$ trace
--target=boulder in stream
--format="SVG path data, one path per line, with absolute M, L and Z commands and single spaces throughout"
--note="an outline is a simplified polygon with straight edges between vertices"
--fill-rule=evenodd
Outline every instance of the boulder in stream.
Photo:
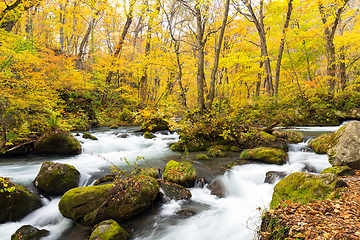
M 163 175 L 164 180 L 174 183 L 178 184 L 185 187 L 193 187 L 195 183 L 196 177 L 196 173 L 195 169 L 189 161 L 177 162 L 173 160 L 170 160 L 166 165 L 164 170 Z
M 272 184 L 276 182 L 274 181 L 280 180 L 282 179 L 288 175 L 290 174 L 286 172 L 276 171 L 269 171 L 268 173 L 267 171 L 264 182 L 267 183 Z
M 39 240 L 43 237 L 47 236 L 51 233 L 49 231 L 44 229 L 40 230 L 37 228 L 30 225 L 25 225 L 21 227 L 11 236 L 11 240 Z
M 273 209 L 279 205 L 283 201 L 288 200 L 292 202 L 300 202 L 305 204 L 315 199 L 318 200 L 323 200 L 327 198 L 333 198 L 336 194 L 336 189 L 338 188 L 348 186 L 345 182 L 333 174 L 329 173 L 323 174 L 315 174 L 300 172 L 296 172 L 289 175 L 280 181 L 276 184 L 274 190 L 271 203 L 270 204 L 270 208 Z
M 105 220 L 99 223 L 98 225 L 91 234 L 89 240 L 100 240 L 98 239 L 107 240 L 127 240 L 130 236 L 128 232 L 123 228 L 115 221 L 111 219 L 109 220 Z
M 111 219 L 118 221 L 129 219 L 139 214 L 149 208 L 159 192 L 159 186 L 154 178 L 142 175 L 131 177 L 122 180 L 118 179 L 112 184 L 74 188 L 66 192 L 62 197 L 59 203 L 59 210 L 63 216 L 86 225 L 92 226 L 104 220 Z
M 354 121 L 346 124 L 331 135 L 331 137 L 329 140 L 329 149 L 327 153 L 329 157 L 329 162 L 334 166 L 341 166 L 346 165 L 354 169 L 360 169 L 360 121 Z
M 287 142 L 289 143 L 293 143 L 294 144 L 299 143 L 303 141 L 303 135 L 301 132 L 288 130 L 284 131 L 280 131 L 277 130 L 273 131 L 273 135 L 278 138 L 283 139 Z
M 44 162 L 42 165 L 40 170 L 34 181 L 35 187 L 39 190 L 47 194 L 58 196 L 58 195 L 62 195 L 67 191 L 78 186 L 80 177 L 80 173 L 76 168 L 71 165 L 53 162 Z
M 82 137 L 85 139 L 98 140 L 96 137 L 91 134 L 87 132 L 85 132 Z
M 219 179 L 214 179 L 211 183 L 206 186 L 206 188 L 210 190 L 212 195 L 216 195 L 217 197 L 221 198 L 225 197 L 225 188 L 221 180 Z
M 47 154 L 68 155 L 74 155 L 79 154 L 82 152 L 80 142 L 73 136 L 69 133 L 64 131 L 55 131 L 46 135 L 39 139 L 37 143 L 35 145 L 35 152 L 39 154 Z
M 334 166 L 336 167 L 331 167 L 327 168 L 320 172 L 321 174 L 328 173 L 332 173 L 336 175 L 337 176 L 353 176 L 354 174 L 354 170 L 348 166 Z
M 161 202 L 165 203 L 166 202 L 173 200 L 183 200 L 190 199 L 192 195 L 191 196 L 191 192 L 187 189 L 179 185 L 174 183 L 170 183 L 160 179 L 159 178 L 158 183 L 160 187 L 160 194 Z
M 242 160 L 249 160 L 258 161 L 266 163 L 281 165 L 285 163 L 288 159 L 288 155 L 282 150 L 278 149 L 268 148 L 259 147 L 261 148 L 257 148 L 245 150 L 241 153 L 240 158 Z
M 15 221 L 20 219 L 24 217 L 29 213 L 37 209 L 38 208 L 42 207 L 42 203 L 40 198 L 32 194 L 28 190 L 21 186 L 11 182 L 8 178 L 4 178 L 0 177 L 0 223 L 4 223 L 8 221 Z
M 320 154 L 326 154 L 329 149 L 329 139 L 330 139 L 332 135 L 331 133 L 326 133 L 328 134 L 323 134 L 318 137 L 313 139 L 309 141 L 308 145 L 313 149 L 315 153 Z

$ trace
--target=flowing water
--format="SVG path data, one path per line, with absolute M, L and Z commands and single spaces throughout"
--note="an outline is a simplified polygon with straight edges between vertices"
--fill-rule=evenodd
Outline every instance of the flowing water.
M 134 219 L 122 224 L 128 229 L 133 229 L 132 238 L 137 240 L 154 239 L 158 240 L 162 239 L 181 240 L 187 239 L 206 240 L 230 239 L 243 240 L 256 238 L 256 232 L 259 226 L 261 212 L 268 208 L 272 195 L 274 184 L 263 183 L 267 171 L 281 171 L 289 173 L 309 169 L 319 172 L 329 166 L 327 155 L 319 155 L 312 152 L 305 152 L 299 151 L 307 146 L 306 142 L 302 143 L 289 145 L 289 162 L 281 166 L 266 164 L 252 164 L 234 167 L 223 174 L 219 170 L 219 166 L 231 162 L 232 158 L 201 161 L 194 161 L 197 171 L 208 178 L 212 178 L 216 174 L 221 173 L 217 178 L 225 185 L 226 198 L 219 198 L 210 194 L 209 189 L 197 187 L 190 189 L 192 194 L 191 201 L 173 201 L 155 207 L 150 211 Z M 169 160 L 196 159 L 194 154 L 186 155 L 173 152 L 169 149 L 169 144 L 178 141 L 178 134 L 157 133 L 155 139 L 144 139 L 140 133 L 132 133 L 137 127 L 122 127 L 115 130 L 104 128 L 95 129 L 89 132 L 97 137 L 98 141 L 89 140 L 76 136 L 82 143 L 83 153 L 74 157 L 45 156 L 32 156 L 0 159 L 0 177 L 10 177 L 14 182 L 29 188 L 33 188 L 32 182 L 38 173 L 43 161 L 54 161 L 75 166 L 81 174 L 80 186 L 91 185 L 95 179 L 111 172 L 111 164 L 130 170 L 125 159 L 132 164 L 137 160 L 136 164 L 142 167 L 163 168 Z M 12 234 L 21 226 L 29 224 L 41 229 L 47 229 L 51 234 L 43 240 L 66 239 L 77 240 L 66 235 L 75 225 L 72 220 L 64 218 L 58 210 L 58 204 L 60 197 L 50 199 L 43 197 L 44 206 L 36 210 L 17 222 L 10 222 L 0 225 L 0 240 L 10 240 Z M 307 127 L 295 129 L 303 132 L 306 139 L 328 132 L 333 132 L 340 127 Z M 187 218 L 181 217 L 175 213 L 182 209 L 189 209 L 195 211 L 195 215 Z

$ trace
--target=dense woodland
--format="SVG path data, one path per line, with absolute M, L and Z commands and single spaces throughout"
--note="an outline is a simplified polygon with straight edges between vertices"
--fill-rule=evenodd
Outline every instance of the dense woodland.
M 213 119 L 214 126 L 224 126 L 221 134 L 226 135 L 229 128 L 224 127 L 234 121 L 244 121 L 256 124 L 268 125 L 277 120 L 283 125 L 327 125 L 338 124 L 340 120 L 360 115 L 360 0 L 275 0 L 269 1 L 231 0 L 120 0 L 116 1 L 98 0 L 2 0 L 0 4 L 0 141 L 0 150 L 38 137 L 46 132 L 58 128 L 65 130 L 85 130 L 92 126 L 105 126 L 129 124 L 139 124 L 152 117 L 182 117 L 201 113 L 207 119 Z M 219 120 L 227 123 L 219 125 Z

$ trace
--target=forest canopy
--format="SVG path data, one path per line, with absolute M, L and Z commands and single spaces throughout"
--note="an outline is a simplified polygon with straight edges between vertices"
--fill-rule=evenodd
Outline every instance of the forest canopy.
M 207 1 L 203 0 L 111 0 L 5 0 L 0 3 L 0 125 L 1 135 L 0 148 L 37 137 L 47 131 L 56 128 L 67 130 L 84 130 L 95 125 L 107 126 L 133 123 L 153 115 L 183 116 L 194 111 L 216 114 L 241 121 L 247 121 L 267 125 L 278 119 L 283 125 L 312 125 L 337 124 L 340 117 L 360 115 L 360 96 L 359 92 L 360 74 L 360 0 L 286 0 L 263 1 L 240 0 L 236 1 L 222 0 Z

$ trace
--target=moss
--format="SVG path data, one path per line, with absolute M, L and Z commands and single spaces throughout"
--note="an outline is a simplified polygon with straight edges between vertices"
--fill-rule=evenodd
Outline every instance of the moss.
M 197 154 L 196 159 L 199 160 L 207 160 L 210 158 L 205 154 Z
M 196 177 L 196 172 L 192 165 L 189 161 L 179 162 L 177 162 L 173 160 L 172 160 L 167 163 L 167 164 L 164 170 L 163 177 L 167 181 L 175 183 L 185 187 L 190 187 L 194 186 L 194 184 Z
M 320 174 L 331 173 L 336 175 L 337 176 L 350 176 L 354 175 L 354 170 L 352 169 L 348 166 L 334 166 L 336 167 L 331 167 L 327 168 L 320 172 Z
M 16 230 L 16 232 L 11 236 L 11 240 L 20 240 L 18 239 L 25 240 L 38 240 L 49 235 L 50 233 L 49 231 L 44 229 L 40 230 L 30 225 L 25 225 Z
M 335 132 L 332 134 L 331 135 L 328 140 L 329 144 L 329 149 L 330 149 L 336 146 L 339 141 L 340 138 L 344 132 L 348 124 L 346 124 L 340 128 Z
M 150 132 L 148 131 L 147 130 L 144 134 L 144 138 L 148 139 L 152 139 L 157 137 L 156 136 Z
M 342 182 L 333 174 L 313 174 L 301 172 L 297 172 L 289 175 L 277 183 L 274 189 L 272 200 L 270 204 L 270 208 L 274 208 L 278 206 L 282 201 L 288 200 L 292 202 L 299 202 L 305 204 L 313 200 L 324 200 L 329 197 Z
M 240 152 L 241 150 L 239 147 L 235 146 L 231 146 L 230 149 L 231 152 Z
M 36 196 L 31 194 L 28 190 L 21 186 L 11 182 L 8 178 L 0 178 L 0 224 L 9 221 L 14 221 L 18 220 L 36 209 L 41 207 L 42 205 L 40 198 Z
M 187 141 L 181 140 L 178 142 L 174 143 L 170 145 L 171 150 L 174 151 L 190 152 L 203 151 L 210 147 L 211 143 L 212 142 L 203 141 L 199 140 Z
M 145 168 L 147 169 L 142 169 L 140 173 L 141 174 L 146 176 L 150 176 L 151 177 L 156 178 L 158 173 L 156 169 L 152 168 Z
M 83 135 L 83 138 L 88 139 L 94 140 L 98 140 L 96 137 L 87 132 L 86 131 Z
M 89 240 L 94 240 L 98 239 L 105 240 L 125 240 L 129 238 L 130 236 L 128 232 L 124 229 L 115 221 L 111 219 L 110 220 L 106 220 L 101 222 L 95 229 L 91 234 Z
M 118 125 L 114 124 L 110 126 L 110 129 L 118 129 L 120 127 Z
M 261 131 L 260 133 L 263 138 L 265 139 L 266 143 L 272 142 L 276 140 L 275 136 L 272 135 L 268 133 Z
M 70 133 L 63 131 L 56 131 L 46 135 L 39 139 L 37 143 L 35 145 L 35 151 L 40 154 L 48 154 L 69 155 L 80 154 L 81 152 L 81 147 L 80 143 L 74 136 L 70 135 Z
M 269 212 L 267 212 L 263 214 L 260 228 L 259 235 L 262 237 L 259 239 L 263 239 L 280 240 L 287 239 L 290 228 L 289 226 L 286 226 L 280 217 L 273 215 L 269 214 Z
M 284 132 L 286 135 L 286 140 L 290 143 L 298 143 L 303 141 L 303 134 L 301 132 L 295 131 L 284 131 Z
M 141 126 L 141 130 L 140 131 L 144 132 L 149 131 L 153 133 L 154 133 L 158 131 L 165 130 L 169 130 L 169 128 L 170 126 L 168 121 L 164 119 L 159 117 L 160 118 L 154 117 L 146 122 Z
M 208 155 L 214 157 L 224 157 L 226 156 L 225 153 L 218 149 L 212 148 L 210 148 L 208 152 Z
M 328 152 L 329 148 L 329 139 L 330 139 L 332 134 L 324 134 L 316 138 L 311 140 L 308 144 L 315 152 L 315 153 L 320 154 L 325 154 Z
M 264 148 L 260 147 L 260 148 L 245 150 L 241 153 L 240 158 L 240 159 L 245 160 L 252 160 L 259 161 L 267 163 L 282 165 L 283 164 L 288 160 L 288 156 L 287 155 L 283 150 L 270 148 Z
M 97 185 L 108 182 L 114 182 L 116 178 L 117 175 L 112 173 L 112 174 L 107 175 L 96 180 L 94 184 L 95 185 Z

